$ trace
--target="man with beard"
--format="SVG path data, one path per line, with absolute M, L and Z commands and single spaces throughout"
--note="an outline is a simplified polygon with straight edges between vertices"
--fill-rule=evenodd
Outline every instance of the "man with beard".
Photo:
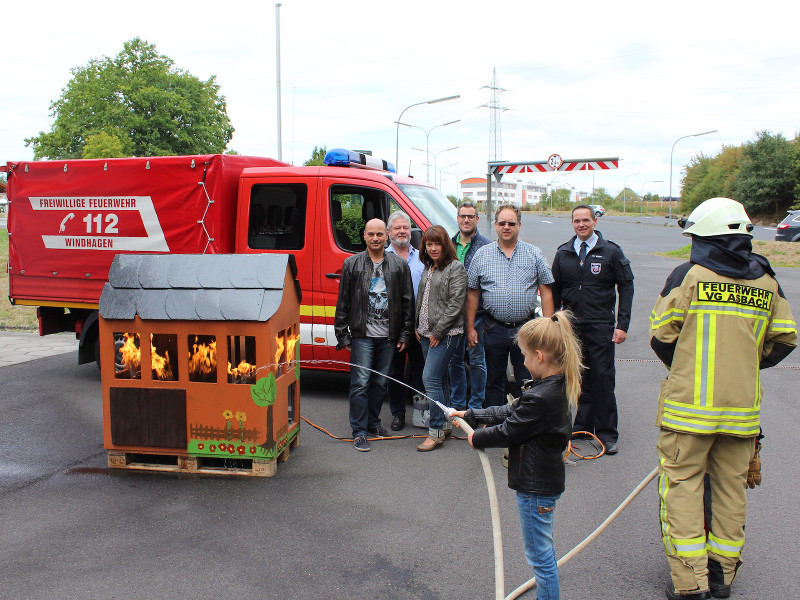
M 390 243 L 386 252 L 395 254 L 405 260 L 410 269 L 415 303 L 420 280 L 424 267 L 419 257 L 419 251 L 411 245 L 411 219 L 405 212 L 396 211 L 387 218 L 387 231 Z M 388 376 L 408 384 L 417 391 L 424 392 L 422 377 L 424 362 L 420 343 L 413 334 L 405 349 L 394 354 Z M 406 415 L 406 398 L 409 391 L 406 387 L 389 379 L 387 386 L 389 404 L 392 415 L 391 430 L 400 431 L 404 427 Z M 404 375 L 407 360 L 409 364 L 409 378 Z
M 483 343 L 483 324 L 484 312 L 480 298 L 474 322 L 478 342 L 465 351 L 464 347 L 458 349 L 449 365 L 449 377 L 451 389 L 451 406 L 458 410 L 469 409 L 483 409 L 486 381 L 486 366 Z M 491 243 L 490 239 L 478 232 L 479 218 L 478 209 L 472 201 L 465 201 L 460 204 L 457 215 L 459 231 L 452 239 L 458 258 L 468 271 L 477 249 Z M 469 365 L 470 391 L 469 401 L 467 401 L 465 362 Z

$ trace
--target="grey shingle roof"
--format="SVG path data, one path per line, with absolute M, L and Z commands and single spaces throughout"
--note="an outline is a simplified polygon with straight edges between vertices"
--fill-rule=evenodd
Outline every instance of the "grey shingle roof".
M 220 320 L 267 321 L 279 307 L 283 297 L 285 272 L 288 265 L 295 280 L 295 287 L 299 300 L 300 292 L 294 256 L 289 254 L 144 255 L 124 254 L 115 256 L 109 272 L 109 281 L 104 287 L 99 304 L 100 315 L 106 319 L 133 319 L 136 314 L 147 320 Z

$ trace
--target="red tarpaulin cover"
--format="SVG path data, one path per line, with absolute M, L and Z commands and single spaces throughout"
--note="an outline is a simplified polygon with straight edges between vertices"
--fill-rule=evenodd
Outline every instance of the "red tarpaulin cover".
M 229 253 L 234 251 L 237 195 L 240 175 L 244 167 L 287 166 L 273 159 L 230 155 L 201 155 L 194 156 L 23 162 L 9 164 L 8 197 L 11 203 L 8 217 L 10 296 L 16 300 L 96 304 L 115 254 L 131 252 L 202 253 Z

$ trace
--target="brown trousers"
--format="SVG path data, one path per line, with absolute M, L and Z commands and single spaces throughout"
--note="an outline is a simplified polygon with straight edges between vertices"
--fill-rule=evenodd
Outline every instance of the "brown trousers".
M 681 433 L 661 428 L 657 447 L 660 464 L 659 489 L 662 536 L 675 590 L 681 592 L 709 590 L 707 560 L 711 558 L 721 563 L 726 585 L 732 582 L 743 545 L 746 510 L 745 486 L 749 462 L 754 450 L 755 438 L 715 434 L 706 435 Z M 704 523 L 704 475 L 709 473 L 712 502 L 712 521 L 707 535 Z

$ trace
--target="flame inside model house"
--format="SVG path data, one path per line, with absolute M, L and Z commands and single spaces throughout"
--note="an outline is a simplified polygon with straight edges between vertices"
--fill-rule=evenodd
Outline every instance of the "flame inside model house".
M 276 460 L 287 458 L 289 449 L 299 444 L 300 402 L 298 355 L 300 290 L 293 256 L 285 254 L 252 255 L 118 255 L 114 260 L 100 302 L 100 332 L 105 446 L 109 452 L 109 466 L 204 472 L 240 470 L 249 474 L 274 475 Z

